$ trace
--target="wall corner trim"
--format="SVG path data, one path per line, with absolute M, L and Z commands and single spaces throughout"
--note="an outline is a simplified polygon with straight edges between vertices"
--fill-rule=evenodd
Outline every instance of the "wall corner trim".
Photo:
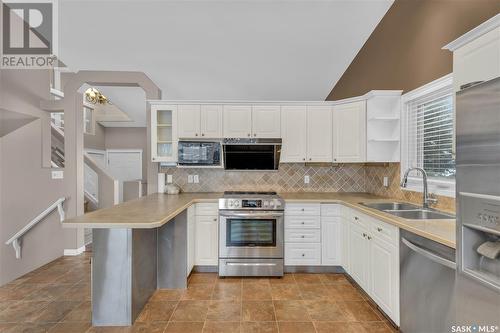
M 500 13 L 499 13 L 478 26 L 459 37 L 441 48 L 444 50 L 454 51 L 459 48 L 473 40 L 499 27 L 500 27 Z

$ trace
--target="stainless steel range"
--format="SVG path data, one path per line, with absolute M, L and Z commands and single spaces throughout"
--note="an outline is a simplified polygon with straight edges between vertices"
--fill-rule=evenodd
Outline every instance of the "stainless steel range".
M 274 192 L 226 192 L 219 200 L 219 276 L 283 276 L 284 248 L 284 201 Z

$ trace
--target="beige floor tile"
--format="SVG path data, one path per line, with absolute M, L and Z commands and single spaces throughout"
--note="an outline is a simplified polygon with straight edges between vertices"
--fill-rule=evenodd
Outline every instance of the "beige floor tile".
M 11 284 L 4 286 L 0 288 L 0 301 L 23 300 L 38 290 L 48 285 L 45 283 L 22 283 L 20 284 Z
M 34 320 L 36 322 L 59 322 L 82 302 L 66 301 L 53 301 L 48 304 Z
M 269 283 L 254 283 L 246 284 L 243 281 L 242 290 L 242 300 L 272 300 L 271 288 Z
M 294 278 L 297 283 L 304 284 L 311 284 L 309 283 L 317 284 L 321 284 L 322 282 L 321 278 L 321 274 L 316 274 L 298 273 L 294 273 Z
M 312 283 L 310 284 L 299 284 L 299 288 L 301 296 L 303 300 L 329 300 L 330 296 L 327 291 L 326 286 L 322 284 L 316 284 Z
M 271 284 L 271 291 L 272 299 L 275 300 L 298 300 L 302 299 L 302 297 L 299 289 L 297 285 L 295 284 Z
M 273 321 L 271 322 L 241 322 L 241 326 L 240 327 L 241 333 L 278 333 L 278 329 L 277 322 Z
M 279 330 L 280 333 L 314 333 L 316 332 L 314 326 L 312 322 L 278 322 Z
M 270 285 L 270 278 L 251 277 L 246 277 L 242 279 L 242 284 L 244 285 L 253 284 Z
M 275 321 L 275 315 L 273 303 L 272 301 L 242 301 L 242 321 Z
M 181 298 L 183 300 L 209 300 L 212 298 L 212 294 L 215 286 L 214 284 L 191 284 L 184 293 Z
M 218 321 L 241 321 L 241 301 L 235 301 L 213 300 L 210 304 L 207 316 L 207 320 Z
M 146 322 L 148 323 L 143 322 L 137 323 L 136 321 L 132 327 L 132 328 L 131 332 L 136 333 L 163 333 L 168 324 L 168 322 Z
M 353 287 L 350 283 L 337 283 L 335 284 L 327 284 L 326 289 L 329 295 L 331 300 L 342 301 L 365 301 L 364 296 L 359 292 L 357 288 Z
M 303 301 L 297 300 L 282 300 L 280 301 L 273 301 L 276 315 L 276 319 L 279 321 L 309 321 L 311 320 L 308 314 L 307 310 Z
M 289 273 L 287 273 L 281 278 L 270 278 L 269 281 L 271 285 L 278 284 L 295 284 L 296 282 L 294 277 L 293 274 Z
M 29 295 L 24 298 L 24 300 L 55 300 L 60 298 L 64 294 L 69 291 L 72 286 L 71 284 L 52 284 L 43 287 L 35 291 Z
M 241 284 L 242 282 L 242 278 L 238 277 L 222 277 L 224 278 L 218 277 L 216 281 L 217 284 Z
M 5 333 L 45 333 L 51 329 L 52 327 L 56 325 L 56 323 L 20 323 L 6 331 Z
M 32 322 L 40 313 L 50 302 L 46 301 L 19 301 L 12 305 L 8 308 L 0 313 L 0 322 L 18 322 L 22 323 L 27 322 Z
M 204 284 L 215 283 L 217 280 L 217 274 L 215 273 L 195 273 L 191 275 L 189 280 L 189 284 Z
M 226 283 L 222 284 L 218 283 L 215 286 L 214 291 L 212 295 L 212 299 L 217 300 L 240 300 L 242 295 L 242 285 L 239 283 Z
M 240 332 L 240 322 L 228 322 L 212 321 L 208 321 L 208 319 L 205 323 L 202 333 L 236 333 Z
M 338 303 L 330 301 L 324 300 L 309 300 L 304 302 L 305 306 L 312 320 L 319 321 L 348 321 L 348 317 L 342 310 Z
M 72 322 L 70 323 L 59 323 L 49 329 L 48 333 L 83 333 L 87 331 L 91 326 L 90 323 L 78 322 Z
M 90 283 L 79 283 L 74 285 L 73 285 L 69 290 L 58 298 L 58 300 L 73 301 L 78 301 L 82 302 L 83 301 L 90 300 L 91 298 L 91 288 Z
M 326 273 L 324 274 L 320 274 L 320 278 L 324 284 L 347 283 L 349 283 L 347 278 L 346 278 L 345 274 L 330 273 Z
M 158 289 L 153 295 L 150 299 L 149 301 L 176 301 L 180 300 L 182 296 L 185 291 L 184 289 Z
M 82 302 L 71 311 L 67 316 L 63 318 L 62 322 L 85 322 L 87 323 L 91 321 L 91 301 L 86 301 Z
M 187 300 L 185 301 L 180 301 L 175 310 L 171 318 L 171 321 L 205 321 L 207 316 L 210 301 L 200 300 Z
M 339 306 L 346 315 L 349 321 L 357 321 L 361 322 L 368 321 L 381 321 L 382 319 L 376 313 L 369 304 L 365 301 L 348 301 L 346 302 L 338 302 Z

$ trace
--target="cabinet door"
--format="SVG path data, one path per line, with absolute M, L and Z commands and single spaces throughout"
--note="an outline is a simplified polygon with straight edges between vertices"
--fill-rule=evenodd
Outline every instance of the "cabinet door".
M 200 105 L 178 105 L 178 136 L 181 138 L 196 138 L 201 136 L 200 125 Z
M 243 105 L 225 105 L 223 111 L 223 134 L 225 138 L 247 138 L 251 136 L 252 130 L 252 117 L 251 106 Z
M 349 224 L 348 220 L 343 217 L 341 219 L 342 234 L 341 255 L 341 264 L 344 269 L 350 274 L 350 269 L 349 252 Z
M 365 101 L 356 102 L 333 106 L 333 162 L 364 162 L 366 159 L 366 105 Z
M 398 247 L 387 243 L 377 238 L 372 238 L 370 241 L 370 286 L 369 293 L 379 307 L 399 325 L 399 321 L 399 260 Z
M 252 136 L 260 138 L 281 138 L 281 125 L 280 121 L 281 107 L 279 106 L 252 106 Z
M 333 159 L 332 154 L 332 114 L 331 107 L 327 106 L 307 106 L 307 162 L 332 162 Z
M 281 131 L 283 140 L 282 141 L 282 149 L 280 162 L 306 162 L 306 131 L 307 127 L 306 108 L 305 106 L 283 106 L 281 109 Z
M 321 230 L 322 258 L 321 265 L 341 265 L 341 224 L 340 217 L 321 217 Z
M 201 136 L 205 138 L 222 138 L 223 117 L 222 116 L 222 105 L 201 105 Z
M 368 281 L 369 257 L 369 244 L 366 237 L 367 231 L 358 225 L 351 223 L 349 227 L 349 261 L 350 275 L 363 289 L 368 290 L 369 285 Z
M 195 210 L 195 205 L 191 205 L 187 211 L 187 275 L 189 275 L 193 269 L 195 258 L 195 225 L 196 221 Z
M 177 131 L 177 105 L 151 105 L 151 157 L 153 162 L 177 162 L 177 144 L 178 140 Z
M 218 221 L 217 216 L 196 216 L 196 221 L 195 232 L 196 236 L 195 240 L 196 254 L 196 259 L 195 261 L 196 265 L 218 265 Z
M 453 78 L 455 91 L 459 91 L 461 86 L 465 84 L 477 81 L 486 81 L 494 78 L 500 76 L 500 26 L 463 46 L 454 51 L 453 58 Z

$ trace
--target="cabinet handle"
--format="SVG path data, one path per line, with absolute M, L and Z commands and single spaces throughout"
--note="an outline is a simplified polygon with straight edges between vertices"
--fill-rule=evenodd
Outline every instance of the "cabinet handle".
M 357 222 L 359 219 L 356 215 L 354 218 Z
M 306 223 L 303 221 L 300 223 L 303 225 Z
M 305 254 L 303 252 L 302 257 L 305 257 Z
M 362 234 L 365 239 L 367 235 L 366 233 L 365 233 Z
M 305 235 L 301 235 L 301 238 L 305 238 Z
M 254 134 L 254 137 L 258 136 L 256 135 L 258 134 Z
M 203 134 L 202 132 L 201 136 L 205 136 L 204 132 Z
M 309 162 L 310 161 L 313 159 L 309 158 Z
M 195 136 L 198 136 L 198 133 L 196 133 Z
M 368 240 L 371 240 L 373 238 L 371 236 L 367 236 Z
M 248 134 L 246 135 L 249 137 L 252 135 Z
M 304 211 L 306 209 L 302 208 L 301 207 L 301 211 Z
M 337 161 L 337 159 L 334 159 L 334 161 Z
M 216 222 L 217 220 L 217 218 L 214 218 L 213 221 Z
M 383 229 L 379 227 L 377 227 L 377 231 L 381 232 Z
M 307 159 L 303 158 L 303 162 L 304 161 Z

